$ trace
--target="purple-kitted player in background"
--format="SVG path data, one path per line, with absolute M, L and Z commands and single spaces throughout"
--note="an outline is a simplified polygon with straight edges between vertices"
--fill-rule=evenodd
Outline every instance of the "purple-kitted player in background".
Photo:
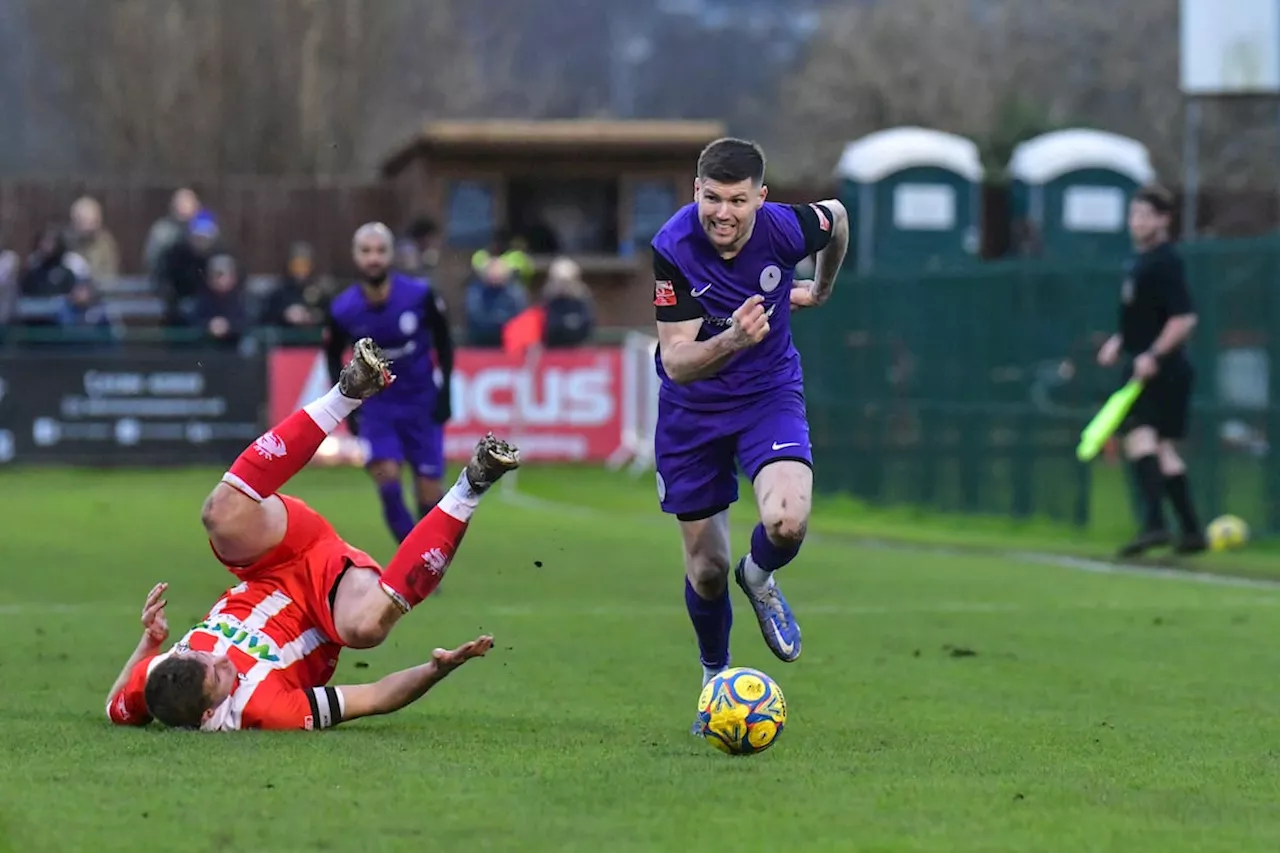
M 332 299 L 326 342 L 329 371 L 334 382 L 342 368 L 345 349 L 356 339 L 370 337 L 392 361 L 395 382 L 361 408 L 358 419 L 347 423 L 367 446 L 367 469 L 378 488 L 387 525 L 397 542 L 403 541 L 416 524 L 404 501 L 400 468 L 406 460 L 413 469 L 419 517 L 424 517 L 443 495 L 441 483 L 445 468 L 443 429 L 450 416 L 450 390 L 454 350 L 443 301 L 425 280 L 391 272 L 394 253 L 394 236 L 384 223 L 363 224 L 354 234 L 353 254 L 361 279 Z
M 764 153 L 755 143 L 721 138 L 706 147 L 698 160 L 694 203 L 680 209 L 653 239 L 656 313 L 659 347 L 655 366 L 661 381 L 655 443 L 658 489 L 662 510 L 678 517 L 684 544 L 687 607 L 697 635 L 706 682 L 729 665 L 729 637 L 733 614 L 726 581 L 732 560 L 727 508 L 738 498 L 737 463 L 753 483 L 760 521 L 752 533 L 750 551 L 735 564 L 735 580 L 749 598 L 768 646 L 781 661 L 792 662 L 801 654 L 801 632 L 772 574 L 796 557 L 806 533 L 812 494 L 812 460 L 800 362 L 788 325 L 792 310 L 821 304 L 828 298 L 848 247 L 846 208 L 835 199 L 802 206 L 766 202 Z M 795 265 L 817 253 L 814 281 L 794 281 Z

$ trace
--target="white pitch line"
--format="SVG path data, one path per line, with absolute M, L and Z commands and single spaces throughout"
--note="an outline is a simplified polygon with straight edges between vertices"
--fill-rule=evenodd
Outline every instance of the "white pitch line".
M 1192 612 L 1225 611 L 1250 608 L 1270 608 L 1280 605 L 1280 598 L 1266 597 L 1213 602 L 1193 601 L 1173 603 L 1147 602 L 1085 602 L 1038 606 L 1027 606 L 1010 603 L 982 602 L 945 602 L 929 605 L 884 606 L 872 605 L 803 605 L 796 614 L 802 618 L 829 616 L 894 616 L 912 614 L 926 615 L 1019 613 L 1042 614 L 1073 612 Z M 637 606 L 615 605 L 572 607 L 537 607 L 526 605 L 483 607 L 474 610 L 458 609 L 455 614 L 521 618 L 525 617 L 674 618 L 687 619 L 685 610 L 676 606 Z
M 1104 574 L 1119 574 L 1143 576 L 1159 579 L 1274 591 L 1280 590 L 1280 581 L 1195 571 L 1165 566 L 1150 566 L 1114 563 L 1087 558 L 1029 552 L 1005 552 L 1005 557 L 1050 565 L 1080 571 Z
M 862 548 L 947 556 L 975 557 L 986 553 L 1006 559 L 1098 574 L 1122 575 L 1170 581 L 1175 581 L 1272 591 L 1280 591 L 1280 581 L 1194 571 L 1171 566 L 1128 564 L 1054 553 L 1004 549 L 978 550 L 862 538 L 856 536 L 833 538 L 811 532 L 807 538 L 814 542 L 851 545 Z M 614 515 L 589 507 L 514 492 L 500 496 L 504 501 L 518 507 L 565 516 L 601 520 L 618 518 Z M 627 523 L 663 524 L 666 519 L 626 514 Z
M 1097 612 L 1146 612 L 1226 611 L 1280 606 L 1280 597 L 1253 597 L 1219 601 L 1151 602 L 1088 601 L 1032 606 L 1008 602 L 956 601 L 914 605 L 809 604 L 802 608 L 803 617 L 842 616 L 890 616 L 912 614 L 967 614 Z M 677 606 L 663 605 L 627 605 L 537 606 L 522 604 L 456 607 L 454 615 L 483 618 L 490 617 L 535 618 L 560 617 L 621 618 L 686 618 L 685 610 Z M 0 616 L 78 615 L 87 612 L 126 613 L 133 609 L 117 604 L 79 604 L 32 602 L 0 605 Z

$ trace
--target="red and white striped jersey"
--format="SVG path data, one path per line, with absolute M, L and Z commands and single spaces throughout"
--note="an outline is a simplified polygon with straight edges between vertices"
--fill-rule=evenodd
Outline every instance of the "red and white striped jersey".
M 122 691 L 110 700 L 106 709 L 112 722 L 124 725 L 144 725 L 151 721 L 144 698 L 146 679 L 155 666 L 172 654 L 188 649 L 228 657 L 239 672 L 239 683 L 201 728 L 209 732 L 248 729 L 322 729 L 338 724 L 342 718 L 342 701 L 339 692 L 326 686 L 337 665 L 341 646 L 323 633 L 305 611 L 305 591 L 285 588 L 278 578 L 245 581 L 227 591 L 203 619 L 168 651 L 138 662 Z

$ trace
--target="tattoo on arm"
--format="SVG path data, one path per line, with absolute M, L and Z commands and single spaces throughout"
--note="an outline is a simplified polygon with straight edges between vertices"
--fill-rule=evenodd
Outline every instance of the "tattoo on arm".
M 816 268 L 813 290 L 815 300 L 820 304 L 828 299 L 832 291 L 838 273 L 846 256 L 849 240 L 849 225 L 847 213 L 842 204 L 837 201 L 828 200 L 821 203 L 833 211 L 832 235 L 827 246 L 817 253 Z

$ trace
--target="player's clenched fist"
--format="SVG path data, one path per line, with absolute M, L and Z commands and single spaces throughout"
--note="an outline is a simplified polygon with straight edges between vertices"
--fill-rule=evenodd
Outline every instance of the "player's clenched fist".
M 732 315 L 734 333 L 741 347 L 745 348 L 760 343 L 768 333 L 770 328 L 767 314 L 763 305 L 764 297 L 757 294 L 748 298 Z

